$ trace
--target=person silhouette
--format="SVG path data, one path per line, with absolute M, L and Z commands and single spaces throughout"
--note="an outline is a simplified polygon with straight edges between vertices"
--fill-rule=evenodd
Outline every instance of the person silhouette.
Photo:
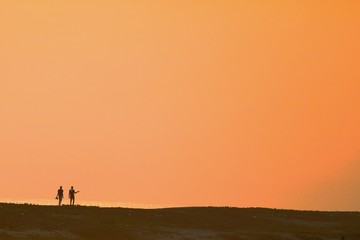
M 75 190 L 72 185 L 71 188 L 69 191 L 70 205 L 74 205 L 75 201 L 75 194 L 76 194 L 80 191 L 75 191 Z
M 62 201 L 63 197 L 63 191 L 62 186 L 60 186 L 57 192 L 56 200 L 57 198 L 59 202 L 59 206 L 61 206 Z

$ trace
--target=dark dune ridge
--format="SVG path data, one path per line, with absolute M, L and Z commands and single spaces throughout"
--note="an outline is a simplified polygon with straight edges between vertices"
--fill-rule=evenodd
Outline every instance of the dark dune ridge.
M 155 239 L 159 240 L 166 239 L 223 239 L 228 240 L 239 239 L 294 240 L 298 239 L 305 240 L 329 240 L 333 239 L 360 240 L 360 212 L 329 212 L 282 210 L 258 208 L 201 207 L 157 209 L 100 208 L 96 207 L 72 206 L 44 206 L 21 204 L 10 204 L 0 203 L 0 240 L 15 239 L 37 239 L 41 240 L 74 239 L 84 240 L 89 239 Z

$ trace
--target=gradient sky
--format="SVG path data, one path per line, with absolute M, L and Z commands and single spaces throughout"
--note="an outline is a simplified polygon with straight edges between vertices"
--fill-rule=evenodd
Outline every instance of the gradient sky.
M 60 183 L 67 190 L 70 185 L 81 191 L 80 199 L 104 201 L 119 201 L 150 204 L 252 206 L 284 208 L 332 210 L 360 210 L 360 1 L 235 1 L 229 0 L 207 1 L 90 1 L 0 0 L 0 198 L 53 198 Z

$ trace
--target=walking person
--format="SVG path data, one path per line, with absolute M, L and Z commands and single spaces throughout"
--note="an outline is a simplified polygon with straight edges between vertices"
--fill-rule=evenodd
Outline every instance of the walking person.
M 75 190 L 72 185 L 71 188 L 69 191 L 70 205 L 74 205 L 75 201 L 75 194 L 76 194 L 80 191 L 75 191 Z
M 57 198 L 59 202 L 58 204 L 59 204 L 60 207 L 62 202 L 63 196 L 63 191 L 62 186 L 60 186 L 57 192 L 56 200 Z

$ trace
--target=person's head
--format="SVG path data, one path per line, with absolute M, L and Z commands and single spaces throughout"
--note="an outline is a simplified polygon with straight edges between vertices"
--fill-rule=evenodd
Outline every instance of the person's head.
M 71 186 L 71 189 L 73 189 L 73 186 Z
M 60 186 L 60 189 L 62 189 L 62 186 Z

